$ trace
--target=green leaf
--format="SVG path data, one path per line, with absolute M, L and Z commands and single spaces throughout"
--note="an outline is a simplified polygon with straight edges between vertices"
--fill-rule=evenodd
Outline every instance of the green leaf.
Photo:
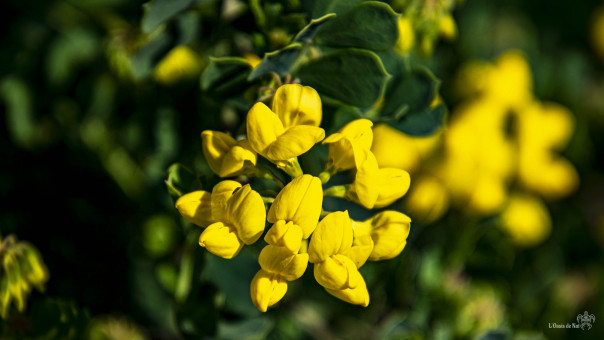
M 165 22 L 171 19 L 179 13 L 189 7 L 193 2 L 193 0 L 153 0 L 143 5 L 144 11 L 141 24 L 142 31 L 145 33 L 149 33 Z
M 390 80 L 387 86 L 384 101 L 384 105 L 381 110 L 381 116 L 389 116 L 397 119 L 408 113 L 416 112 L 427 109 L 435 98 L 438 92 L 440 82 L 427 68 L 416 68 L 410 72 L 398 74 Z
M 235 258 L 227 260 L 209 253 L 207 253 L 205 266 L 202 273 L 202 278 L 214 284 L 225 297 L 225 306 L 231 311 L 244 315 L 257 315 L 260 313 L 252 303 L 250 293 L 250 284 L 256 272 L 260 269 L 257 259 L 258 255 L 253 253 L 248 247 L 244 247 L 240 253 Z
M 167 187 L 170 194 L 174 200 L 178 199 L 182 195 L 192 191 L 201 189 L 201 183 L 197 175 L 192 171 L 187 168 L 183 165 L 178 163 L 175 163 L 169 167 L 167 171 L 168 175 L 167 179 L 165 181 Z
M 372 105 L 381 95 L 385 82 L 389 76 L 386 72 L 379 58 L 375 53 L 366 50 L 352 49 L 343 49 L 326 55 L 302 65 L 297 73 L 303 84 L 312 87 L 322 94 L 350 105 L 364 107 Z
M 345 13 L 364 1 L 362 0 L 331 0 L 329 1 L 323 0 L 321 1 L 315 1 L 315 2 L 312 14 L 312 18 L 318 18 L 330 13 L 334 13 L 340 15 Z
M 398 38 L 397 16 L 390 6 L 381 2 L 372 1 L 362 3 L 345 14 L 339 15 L 334 19 L 324 25 L 320 29 L 316 34 L 315 41 L 319 44 L 328 46 L 347 47 L 355 47 L 376 50 L 385 50 L 392 47 L 396 42 Z
M 333 120 L 329 132 L 328 130 L 329 134 L 334 133 L 347 124 L 352 121 L 358 119 L 365 118 L 358 108 L 351 106 L 344 106 L 337 109 L 333 116 Z
M 294 39 L 295 42 L 302 42 L 311 40 L 315 35 L 319 29 L 321 27 L 327 22 L 331 19 L 333 19 L 336 15 L 332 13 L 325 15 L 320 18 L 316 19 L 312 19 L 311 22 L 307 25 L 298 33 Z
M 257 317 L 236 322 L 227 322 L 223 321 L 218 324 L 218 340 L 243 340 L 262 339 L 266 339 L 268 334 L 274 326 L 274 322 L 267 317 L 263 316 L 261 317 Z
M 250 64 L 242 58 L 230 57 L 226 57 L 224 58 L 211 58 L 207 67 L 201 76 L 201 86 L 202 90 L 220 94 L 229 94 L 240 91 L 247 83 L 247 79 L 252 69 Z
M 388 123 L 393 127 L 409 135 L 416 136 L 428 136 L 433 134 L 443 126 L 447 111 L 445 105 L 439 105 L 435 107 L 430 107 L 418 112 L 411 113 L 406 115 L 399 121 L 394 122 L 390 121 Z
M 151 256 L 156 257 L 160 257 L 166 255 L 172 250 L 176 243 L 177 236 L 179 231 L 174 219 L 165 215 L 155 215 L 148 218 L 143 225 L 143 245 Z
M 302 49 L 301 45 L 298 43 L 294 43 L 280 50 L 268 53 L 266 53 L 262 61 L 251 73 L 248 77 L 248 81 L 256 79 L 271 72 L 274 72 L 280 75 L 284 75 L 288 73 L 298 57 Z

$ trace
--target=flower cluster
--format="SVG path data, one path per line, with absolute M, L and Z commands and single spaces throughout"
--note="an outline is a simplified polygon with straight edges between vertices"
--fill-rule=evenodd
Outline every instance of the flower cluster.
M 329 293 L 349 303 L 365 306 L 369 305 L 369 295 L 366 284 L 358 269 L 368 260 L 376 261 L 394 258 L 404 249 L 410 228 L 410 218 L 400 212 L 391 210 L 383 211 L 364 221 L 354 221 L 347 211 L 323 211 L 323 198 L 327 195 L 335 196 L 355 202 L 369 209 L 388 206 L 407 192 L 410 182 L 409 174 L 402 169 L 380 167 L 370 149 L 373 141 L 372 123 L 366 119 L 355 120 L 327 138 L 323 129 L 319 127 L 322 117 L 322 105 L 319 95 L 314 89 L 297 84 L 286 84 L 276 90 L 272 103 L 272 109 L 261 102 L 256 103 L 247 114 L 247 139 L 236 140 L 225 133 L 205 130 L 202 135 L 203 152 L 213 171 L 220 177 L 237 177 L 236 180 L 224 180 L 215 185 L 211 192 L 197 191 L 183 195 L 176 201 L 176 207 L 185 220 L 205 228 L 199 237 L 199 244 L 213 254 L 228 259 L 237 256 L 243 246 L 255 243 L 263 234 L 266 244 L 257 257 L 260 269 L 252 280 L 250 288 L 252 301 L 257 308 L 263 312 L 283 298 L 289 282 L 301 278 L 310 262 L 314 265 L 314 277 Z M 297 158 L 321 141 L 329 147 L 329 159 L 322 174 L 316 177 L 302 171 Z M 282 189 L 274 196 L 262 196 L 247 183 L 250 176 L 274 180 Z M 323 188 L 335 173 L 350 170 L 355 177 L 351 184 Z M 276 165 L 276 171 L 260 165 L 259 156 L 264 158 Z M 292 179 L 286 184 L 274 173 L 280 169 Z M 271 226 L 265 231 L 266 220 Z M 267 212 L 265 204 L 271 204 Z
M 561 105 L 540 102 L 533 97 L 530 67 L 522 53 L 515 51 L 504 53 L 495 63 L 473 63 L 462 70 L 458 87 L 463 97 L 468 98 L 453 112 L 448 129 L 438 135 L 422 138 L 411 137 L 382 125 L 377 127 L 380 131 L 372 149 L 378 158 L 379 165 L 397 166 L 412 172 L 418 171 L 418 177 L 407 199 L 406 205 L 412 216 L 430 222 L 443 215 L 451 201 L 459 204 L 462 209 L 470 213 L 483 216 L 501 213 L 502 226 L 510 233 L 514 242 L 521 245 L 537 244 L 549 234 L 551 221 L 545 205 L 539 198 L 556 199 L 567 195 L 578 185 L 578 175 L 570 162 L 557 154 L 567 143 L 573 130 L 572 114 Z M 392 151 L 393 143 L 409 151 L 404 154 L 398 154 Z

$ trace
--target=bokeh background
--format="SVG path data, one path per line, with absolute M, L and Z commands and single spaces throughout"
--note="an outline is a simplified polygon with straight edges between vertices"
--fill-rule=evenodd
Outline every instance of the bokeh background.
M 439 94 L 450 110 L 444 131 L 465 102 L 464 86 L 473 87 L 459 76 L 463 67 L 476 60 L 491 63 L 509 49 L 521 50 L 531 68 L 533 97 L 565 106 L 572 114 L 573 134 L 560 152 L 575 168 L 580 181 L 569 195 L 545 203 L 551 219 L 551 228 L 536 245 L 518 246 L 499 225 L 497 214 L 473 215 L 453 206 L 433 221 L 413 222 L 407 246 L 399 257 L 362 268 L 372 299 L 369 308 L 352 306 L 328 296 L 307 272 L 279 305 L 263 315 L 254 308 L 249 297 L 249 282 L 259 266 L 255 258 L 244 253 L 235 262 L 218 259 L 196 245 L 199 229 L 182 222 L 165 185 L 170 165 L 178 161 L 196 173 L 202 188 L 217 181 L 202 158 L 200 132 L 206 129 L 237 131 L 256 89 L 233 93 L 231 88 L 218 83 L 204 89 L 199 78 L 212 57 L 239 56 L 252 61 L 286 45 L 309 20 L 313 1 L 179 0 L 164 8 L 160 0 L 144 4 L 125 0 L 20 1 L 8 0 L 1 5 L 10 20 L 3 20 L 0 55 L 0 198 L 0 236 L 13 235 L 37 247 L 50 273 L 43 293 L 34 289 L 28 298 L 26 310 L 0 320 L 2 338 L 71 339 L 160 339 L 203 338 L 438 339 L 461 338 L 508 339 L 604 339 L 604 4 L 600 1 L 572 1 L 470 0 L 445 6 L 452 14 L 457 32 L 424 42 L 418 39 L 409 60 L 428 67 L 441 82 Z M 549 328 L 549 323 L 572 324 L 585 310 L 597 318 L 590 330 Z M 416 1 L 389 1 L 397 13 L 413 7 Z M 521 86 L 509 81 L 509 92 Z

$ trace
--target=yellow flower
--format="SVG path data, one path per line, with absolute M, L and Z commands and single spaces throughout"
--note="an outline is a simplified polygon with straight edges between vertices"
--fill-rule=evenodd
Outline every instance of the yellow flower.
M 399 255 L 406 245 L 406 240 L 409 234 L 411 219 L 406 215 L 397 211 L 386 210 L 379 213 L 364 222 L 366 224 L 371 226 L 371 237 L 374 244 L 369 259 L 373 261 L 384 260 L 393 258 Z
M 174 84 L 184 79 L 195 77 L 201 70 L 201 63 L 198 56 L 187 46 L 180 45 L 172 49 L 157 65 L 155 69 L 154 76 L 157 82 L 169 85 Z
M 377 124 L 373 129 L 373 142 L 371 150 L 375 156 L 380 167 L 386 167 L 397 168 L 412 172 L 418 168 L 422 160 L 436 147 L 442 136 L 439 132 L 427 137 L 413 137 L 408 135 L 393 128 L 386 124 Z
M 275 164 L 284 167 L 290 159 L 294 158 L 306 152 L 315 144 L 324 138 L 324 130 L 316 126 L 302 125 L 298 125 L 285 128 L 279 117 L 268 108 L 265 104 L 258 102 L 249 111 L 247 117 L 247 133 L 252 149 Z
M 518 165 L 518 175 L 523 185 L 538 192 L 545 197 L 554 199 L 566 196 L 577 187 L 579 180 L 578 175 L 572 164 L 565 159 L 555 154 L 555 150 L 563 147 L 571 136 L 573 128 L 573 122 L 571 113 L 560 105 L 534 103 L 518 113 L 518 142 L 519 146 Z
M 454 18 L 448 13 L 441 17 L 438 21 L 439 34 L 444 38 L 449 41 L 454 40 L 457 36 L 457 27 Z
M 551 228 L 551 218 L 544 203 L 535 197 L 523 194 L 516 194 L 510 197 L 509 203 L 502 213 L 501 218 L 502 225 L 511 237 L 514 243 L 521 246 L 533 246 L 540 243 L 550 234 Z
M 205 227 L 214 222 L 212 219 L 211 210 L 211 193 L 204 191 L 195 191 L 182 196 L 176 201 L 175 206 L 184 219 L 189 222 L 197 225 L 201 227 Z
M 287 283 L 285 279 L 278 274 L 272 274 L 261 269 L 256 274 L 252 280 L 250 287 L 250 291 L 253 304 L 262 312 L 266 312 L 269 307 L 281 300 L 287 291 Z
M 322 144 L 329 144 L 329 150 L 328 161 L 326 168 L 334 167 L 333 173 L 355 168 L 355 160 L 352 147 L 353 143 L 357 148 L 366 149 L 370 149 L 373 142 L 373 133 L 371 129 L 373 123 L 367 119 L 357 119 L 347 124 L 337 132 L 327 137 Z
M 414 219 L 419 220 L 427 224 L 435 221 L 441 217 L 447 210 L 449 206 L 449 193 L 442 183 L 435 177 L 425 176 L 417 180 L 414 180 L 414 184 L 412 185 L 406 199 L 406 207 L 409 213 Z
M 407 18 L 401 15 L 398 19 L 397 24 L 399 36 L 394 48 L 402 54 L 407 54 L 412 48 L 414 44 L 415 38 L 415 34 L 412 25 L 411 21 Z
M 319 95 L 313 88 L 307 86 L 303 86 L 299 84 L 285 84 L 277 89 L 272 102 L 272 110 L 279 118 L 286 129 L 293 126 L 300 125 L 304 125 L 319 126 L 322 118 L 322 107 Z
M 409 188 L 410 184 L 410 178 L 409 173 L 401 169 L 391 168 L 379 168 L 375 157 L 371 151 L 359 148 L 353 144 L 353 150 L 357 167 L 357 172 L 354 181 L 346 193 L 346 198 L 359 203 L 369 209 L 385 207 L 403 196 Z
M 261 252 L 258 259 L 261 269 L 256 275 L 252 281 L 251 286 L 251 297 L 254 304 L 260 311 L 265 312 L 267 308 L 273 305 L 283 297 L 287 289 L 287 285 L 286 281 L 292 281 L 297 279 L 302 276 L 306 269 L 308 262 L 309 255 L 305 253 L 298 254 L 302 237 L 301 232 L 298 235 L 296 249 L 292 251 L 292 247 L 281 246 L 280 241 L 274 242 L 276 238 L 267 236 L 279 225 L 285 225 L 279 223 L 284 221 L 280 220 L 269 231 L 265 239 L 269 244 Z M 287 225 L 292 225 L 292 222 L 288 222 Z
M 525 55 L 519 51 L 512 50 L 505 53 L 498 57 L 495 64 L 496 68 L 489 74 L 485 75 L 488 79 L 487 95 L 493 99 L 512 108 L 517 108 L 532 100 L 532 79 L 530 67 Z
M 245 140 L 237 141 L 230 136 L 222 132 L 206 130 L 201 133 L 203 152 L 205 157 L 214 173 L 221 177 L 230 177 L 240 175 L 246 175 L 253 174 L 257 160 L 257 155 L 251 148 L 249 141 Z
M 281 220 L 293 223 L 292 230 L 296 226 L 301 229 L 303 238 L 307 239 L 315 229 L 319 219 L 322 207 L 323 193 L 320 179 L 306 174 L 295 178 L 281 190 L 275 199 L 268 212 L 267 218 L 270 223 L 275 223 Z
M 228 259 L 236 256 L 242 248 L 244 244 L 251 244 L 258 240 L 264 229 L 266 214 L 264 204 L 260 195 L 256 192 L 247 184 L 234 192 L 223 191 L 212 193 L 212 216 L 220 215 L 218 222 L 213 223 L 204 230 L 200 236 L 199 240 L 199 244 L 215 255 Z M 215 213 L 213 213 L 223 207 L 223 211 Z M 216 201 L 217 207 L 213 206 Z
M 353 235 L 352 222 L 347 213 L 340 211 L 328 214 L 318 225 L 311 239 L 309 246 L 309 261 L 314 264 L 314 275 L 316 280 L 332 294 L 350 303 L 367 306 L 369 302 L 369 295 L 363 278 L 359 272 L 356 265 L 351 258 L 347 256 L 353 246 Z

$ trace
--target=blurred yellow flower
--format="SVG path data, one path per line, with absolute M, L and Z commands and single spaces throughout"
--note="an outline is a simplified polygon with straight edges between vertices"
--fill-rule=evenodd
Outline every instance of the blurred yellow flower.
M 285 129 L 298 125 L 304 125 L 319 126 L 322 118 L 322 107 L 321 100 L 317 91 L 310 87 L 297 84 L 285 84 L 278 88 L 273 98 L 272 106 L 272 110 L 280 119 Z
M 371 149 L 377 160 L 379 167 L 387 167 L 403 169 L 411 173 L 417 169 L 421 163 L 432 151 L 438 144 L 442 134 L 439 132 L 427 137 L 418 137 L 410 136 L 393 128 L 386 124 L 378 124 L 373 127 L 373 142 Z
M 565 159 L 555 154 L 556 150 L 564 146 L 572 134 L 573 126 L 572 114 L 564 107 L 554 104 L 543 104 L 536 102 L 518 113 L 518 177 L 524 186 L 537 192 L 546 198 L 555 199 L 566 196 L 578 186 L 579 179 L 577 173 L 572 164 Z
M 438 25 L 439 33 L 443 38 L 450 41 L 456 38 L 458 33 L 456 24 L 454 19 L 450 13 L 447 13 L 441 17 L 438 21 Z
M 222 195 L 219 193 L 212 193 L 212 216 L 217 218 L 218 222 L 213 223 L 204 230 L 199 238 L 199 244 L 215 255 L 228 259 L 236 256 L 242 248 L 244 244 L 252 244 L 259 238 L 264 230 L 266 215 L 264 203 L 261 196 L 256 192 L 252 190 L 249 183 L 229 195 L 228 191 Z M 223 207 L 222 211 L 214 213 L 215 210 L 219 210 Z
M 256 68 L 262 61 L 262 58 L 252 53 L 245 53 L 244 55 L 243 53 L 243 58 L 249 63 L 252 68 Z
M 415 41 L 415 33 L 411 21 L 403 15 L 400 15 L 397 21 L 398 32 L 399 34 L 398 39 L 395 45 L 395 49 L 402 54 L 406 54 L 413 48 Z
M 185 79 L 192 78 L 198 75 L 201 70 L 202 64 L 195 52 L 190 48 L 183 45 L 179 45 L 171 50 L 157 65 L 154 72 L 154 77 L 157 82 L 167 85 L 172 85 Z
M 355 168 L 355 161 L 352 144 L 357 148 L 369 150 L 373 142 L 373 133 L 371 128 L 373 124 L 369 119 L 357 119 L 347 124 L 339 130 L 326 138 L 322 144 L 329 144 L 329 148 L 328 161 L 325 169 L 334 168 L 333 173 Z
M 240 175 L 249 175 L 254 173 L 257 160 L 257 155 L 251 148 L 249 141 L 245 140 L 237 141 L 233 138 L 225 133 L 217 131 L 206 130 L 201 133 L 203 152 L 205 157 L 214 173 L 221 177 L 230 177 Z
M 501 214 L 501 223 L 504 230 L 510 235 L 513 242 L 518 245 L 527 247 L 536 245 L 543 241 L 550 234 L 551 228 L 551 219 L 547 208 L 542 201 L 536 197 L 525 194 L 515 194 L 510 197 L 509 202 Z
M 430 176 L 424 176 L 414 180 L 406 199 L 405 205 L 410 215 L 416 220 L 426 223 L 430 223 L 435 221 L 442 217 L 449 207 L 450 197 L 447 189 L 436 177 Z
M 308 250 L 309 254 L 309 261 L 314 264 L 314 271 L 315 279 L 331 294 L 350 303 L 367 306 L 369 302 L 369 295 L 363 278 L 353 260 L 347 256 L 353 246 L 353 233 L 352 222 L 347 212 L 338 211 L 329 214 L 319 223 L 311 239 Z
M 323 139 L 325 135 L 324 130 L 316 126 L 304 125 L 296 125 L 285 128 L 282 122 L 277 115 L 268 108 L 264 103 L 258 102 L 249 111 L 247 117 L 247 133 L 252 149 L 267 159 L 281 167 L 285 167 L 290 159 L 292 159 L 306 152 L 315 144 Z

